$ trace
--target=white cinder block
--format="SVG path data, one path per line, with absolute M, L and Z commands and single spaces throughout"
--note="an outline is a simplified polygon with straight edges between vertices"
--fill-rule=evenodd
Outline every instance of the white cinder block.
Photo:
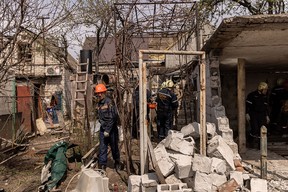
M 141 176 L 139 175 L 130 175 L 128 181 L 128 191 L 135 192 L 140 192 L 141 190 Z
M 230 179 L 234 178 L 235 180 L 238 184 L 238 185 L 243 186 L 243 177 L 242 172 L 236 171 L 231 171 L 230 174 Z
M 211 192 L 212 190 L 212 181 L 210 176 L 204 173 L 202 173 L 198 171 L 196 171 L 194 178 L 194 187 L 193 185 L 194 192 Z
M 175 172 L 177 177 L 177 178 L 181 179 L 186 178 L 193 176 L 192 165 L 192 156 L 184 156 L 180 159 L 176 160 Z
M 195 143 L 194 139 L 191 137 L 182 138 L 185 136 L 180 132 L 173 131 L 169 131 L 168 135 L 166 138 L 165 147 L 172 150 L 179 152 L 186 155 L 193 155 L 194 151 L 194 147 Z
M 234 155 L 232 150 L 231 149 L 225 142 L 221 136 L 218 135 L 214 137 L 208 142 L 207 152 L 208 156 L 212 157 L 216 157 L 222 159 L 224 159 L 228 165 L 230 169 L 231 170 L 235 170 L 234 162 L 233 159 Z
M 220 175 L 216 173 L 212 173 L 209 175 L 212 181 L 212 185 L 213 191 L 217 191 L 217 187 L 221 185 L 227 181 L 226 175 Z
M 226 164 L 224 160 L 218 158 L 212 157 L 211 160 L 212 160 L 211 165 L 211 172 L 214 173 L 220 174 L 223 175 L 225 174 L 227 167 L 226 169 Z
M 203 173 L 207 173 L 207 174 L 211 173 L 211 165 L 212 161 L 209 157 L 203 156 L 199 154 L 195 154 L 193 160 L 192 170 L 194 171 L 198 171 Z
M 267 182 L 268 181 L 263 179 L 257 178 L 252 178 L 250 181 L 251 188 L 251 192 L 268 192 Z
M 165 145 L 158 145 L 154 150 L 156 160 L 158 165 L 160 169 L 165 178 L 166 177 L 174 170 L 175 165 L 169 157 L 169 156 L 164 146 Z

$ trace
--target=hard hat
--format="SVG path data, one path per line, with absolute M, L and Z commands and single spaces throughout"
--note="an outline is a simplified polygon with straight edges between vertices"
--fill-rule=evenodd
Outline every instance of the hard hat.
M 103 84 L 99 84 L 97 85 L 96 85 L 95 89 L 95 93 L 102 93 L 107 91 L 107 89 L 105 85 Z
M 268 84 L 264 82 L 260 82 L 258 86 L 258 90 L 260 90 L 258 91 L 268 89 Z
M 161 84 L 161 88 L 166 88 L 166 82 L 164 82 Z
M 174 84 L 172 80 L 168 80 L 166 83 L 166 87 L 170 88 L 174 87 Z

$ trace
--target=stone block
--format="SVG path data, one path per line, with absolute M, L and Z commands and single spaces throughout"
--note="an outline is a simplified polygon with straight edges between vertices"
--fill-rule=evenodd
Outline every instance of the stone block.
M 128 191 L 135 192 L 141 192 L 141 176 L 139 175 L 130 175 L 128 179 Z
M 198 171 L 196 171 L 194 176 L 194 180 L 193 185 L 194 192 L 211 192 L 212 190 L 212 181 L 210 176 L 205 173 L 202 173 Z
M 169 156 L 166 150 L 164 145 L 162 144 L 158 144 L 158 145 L 154 150 L 156 160 L 160 170 L 164 176 L 165 177 L 167 177 L 174 169 L 175 165 L 169 157 Z
M 209 175 L 212 181 L 212 191 L 217 191 L 218 187 L 219 186 L 220 186 L 227 181 L 227 179 L 225 175 L 220 175 L 216 173 L 213 173 L 209 174 Z
M 229 128 L 230 129 L 222 129 L 220 132 L 220 134 L 225 141 L 231 142 L 232 141 L 233 143 L 233 130 Z M 229 124 L 228 125 L 229 127 Z
M 185 192 L 183 191 L 187 192 L 190 191 L 192 192 L 192 189 L 188 189 L 187 184 L 185 183 L 176 183 L 172 184 L 161 184 L 157 186 L 157 192 L 171 192 L 169 191 L 178 192 Z
M 86 169 L 82 171 L 80 177 L 76 186 L 76 189 L 72 190 L 75 192 L 92 192 L 90 191 L 97 192 L 108 192 L 109 190 L 107 179 L 106 178 L 104 182 L 103 179 L 104 179 L 101 174 L 96 171 L 95 171 L 92 169 Z
M 216 135 L 217 135 L 216 131 L 216 127 L 214 123 L 211 123 L 207 122 L 206 125 L 206 129 L 208 137 L 209 138 L 211 138 L 215 136 Z
M 204 173 L 208 173 L 207 174 L 211 173 L 211 165 L 212 161 L 211 158 L 198 154 L 195 154 L 193 160 L 192 170 L 196 172 L 197 171 Z
M 156 173 L 148 173 L 141 176 L 142 191 L 145 192 L 155 192 L 157 189 L 158 181 L 159 183 Z
M 238 184 L 238 185 L 243 186 L 243 177 L 242 172 L 236 171 L 231 171 L 230 174 L 230 179 L 234 178 Z
M 212 107 L 221 106 L 222 104 L 222 102 L 221 97 L 217 96 L 212 96 Z
M 196 139 L 200 137 L 200 124 L 196 122 L 192 122 L 194 123 L 191 123 L 183 127 L 182 126 L 181 133 L 183 133 L 184 137 L 189 136 L 191 136 Z
M 192 156 L 184 156 L 180 159 L 176 160 L 175 173 L 177 177 L 177 178 L 181 179 L 186 178 L 193 176 L 192 165 Z
M 216 157 L 225 160 L 230 169 L 227 170 L 235 170 L 234 161 L 233 159 L 234 155 L 232 150 L 231 149 L 226 143 L 221 136 L 218 135 L 214 137 L 208 142 L 207 153 L 209 157 Z
M 239 155 L 238 151 L 238 147 L 237 143 L 236 143 L 233 141 L 225 141 L 228 146 L 230 147 L 233 152 L 234 156 L 234 158 L 237 158 L 235 157 Z
M 181 180 L 177 178 L 175 174 L 171 174 L 173 175 L 168 176 L 165 180 L 167 184 L 182 183 L 182 181 Z
M 229 124 L 229 119 L 225 116 L 221 117 L 217 117 L 217 121 L 218 129 L 219 131 L 226 130 L 230 129 Z
M 212 157 L 211 160 L 212 160 L 211 165 L 211 171 L 212 173 L 216 173 L 219 174 L 224 175 L 226 171 L 227 170 L 225 161 L 221 159 L 214 157 Z
M 250 181 L 251 192 L 268 192 L 267 180 L 262 179 L 258 178 L 252 178 Z
M 193 155 L 194 151 L 194 147 L 195 143 L 194 139 L 191 137 L 187 137 L 183 138 L 184 136 L 181 132 L 171 131 L 169 131 L 168 135 L 166 138 L 165 147 L 172 150 L 179 152 L 186 155 Z
M 225 113 L 226 115 L 225 111 L 225 107 L 222 105 L 218 106 L 212 107 L 212 116 L 213 114 L 216 119 L 220 117 L 225 117 Z

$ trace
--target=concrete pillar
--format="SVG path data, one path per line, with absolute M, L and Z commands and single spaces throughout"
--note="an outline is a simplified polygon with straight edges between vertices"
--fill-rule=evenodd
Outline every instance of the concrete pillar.
M 246 81 L 245 74 L 245 60 L 240 58 L 238 58 L 237 77 L 237 92 L 238 114 L 238 126 L 239 142 L 238 144 L 240 153 L 245 153 L 246 151 L 246 127 L 245 112 L 246 114 L 245 101 L 246 98 L 245 93 L 245 86 L 246 88 L 245 81 Z

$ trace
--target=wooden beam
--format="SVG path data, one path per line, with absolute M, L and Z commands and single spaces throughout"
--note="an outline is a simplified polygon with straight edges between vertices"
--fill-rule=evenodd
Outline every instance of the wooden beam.
M 246 126 L 245 113 L 246 115 L 245 100 L 246 96 L 245 95 L 246 80 L 245 73 L 245 60 L 240 58 L 238 58 L 237 79 L 237 92 L 238 114 L 238 126 L 239 144 L 238 142 L 239 152 L 241 153 L 245 153 L 246 151 Z

